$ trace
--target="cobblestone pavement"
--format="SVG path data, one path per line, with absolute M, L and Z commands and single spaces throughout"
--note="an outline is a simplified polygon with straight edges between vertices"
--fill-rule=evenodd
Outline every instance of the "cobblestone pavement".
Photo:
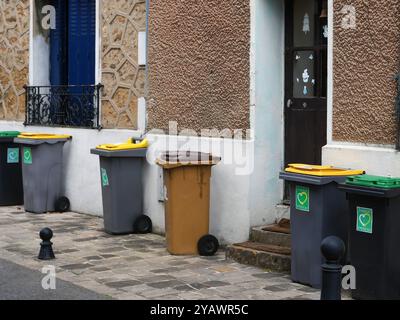
M 180 256 L 172 256 L 165 250 L 165 238 L 156 234 L 142 235 L 110 236 L 103 231 L 103 222 L 101 218 L 74 213 L 36 215 L 24 212 L 22 208 L 14 207 L 0 208 L 0 254 L 2 258 L 35 270 L 41 270 L 44 265 L 56 265 L 57 278 L 64 280 L 115 299 L 163 299 L 226 300 L 235 299 L 242 300 L 319 299 L 319 291 L 291 282 L 289 275 L 269 272 L 254 267 L 241 265 L 234 262 L 226 261 L 222 250 L 214 257 Z M 38 234 L 43 227 L 49 227 L 54 231 L 53 246 L 57 259 L 50 262 L 37 261 L 40 241 Z

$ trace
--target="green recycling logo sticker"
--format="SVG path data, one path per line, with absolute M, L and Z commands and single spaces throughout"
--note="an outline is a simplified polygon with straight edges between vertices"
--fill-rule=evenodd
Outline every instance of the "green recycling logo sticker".
M 308 212 L 310 211 L 310 189 L 306 187 L 300 186 L 296 186 L 296 209 L 301 211 Z
M 32 152 L 31 148 L 27 147 L 24 147 L 23 152 L 23 156 L 24 164 L 32 164 L 33 162 L 32 156 Z
M 373 209 L 360 207 L 357 207 L 357 219 L 356 230 L 359 232 L 367 233 L 372 234 L 373 232 Z
M 102 168 L 101 169 L 101 174 L 102 186 L 104 187 L 109 186 L 109 181 L 106 169 Z
M 8 148 L 7 153 L 7 163 L 10 164 L 18 164 L 19 162 L 19 148 Z

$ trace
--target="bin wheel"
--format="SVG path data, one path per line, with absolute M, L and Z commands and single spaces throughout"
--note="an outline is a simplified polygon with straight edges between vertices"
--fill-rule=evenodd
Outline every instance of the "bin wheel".
M 212 256 L 218 251 L 219 247 L 219 242 L 217 238 L 211 235 L 204 235 L 198 242 L 198 251 L 201 256 Z
M 152 223 L 151 219 L 147 216 L 145 215 L 141 215 L 135 220 L 133 228 L 134 229 L 134 233 L 140 234 L 144 234 L 151 233 L 152 231 Z
M 56 201 L 55 206 L 56 212 L 65 212 L 69 211 L 70 207 L 70 202 L 68 198 L 66 197 L 61 197 Z

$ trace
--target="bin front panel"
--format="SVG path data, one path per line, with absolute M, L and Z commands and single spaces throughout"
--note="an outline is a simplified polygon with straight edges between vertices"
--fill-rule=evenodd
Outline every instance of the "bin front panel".
M 315 288 L 321 288 L 321 266 L 323 259 L 320 249 L 321 243 L 324 238 L 328 236 L 335 235 L 347 242 L 347 214 L 348 207 L 344 193 L 338 191 L 335 182 L 324 185 L 312 185 L 292 182 L 290 185 L 291 197 L 291 206 L 290 211 L 292 244 L 291 265 L 291 270 L 292 280 L 303 284 L 310 285 Z
M 165 217 L 167 248 L 170 253 L 180 255 L 189 255 L 198 253 L 197 246 L 198 240 L 203 236 L 209 234 L 209 214 L 210 186 L 211 166 L 188 166 L 186 167 L 179 167 L 172 169 L 164 170 L 164 175 L 166 192 Z
M 23 176 L 24 200 L 25 210 L 29 212 L 38 213 L 43 213 L 55 211 L 55 203 L 62 193 L 62 175 L 63 153 L 63 148 L 64 142 L 60 142 L 52 145 L 46 143 L 38 145 L 21 145 L 21 156 Z
M 123 234 L 132 233 L 134 222 L 139 216 L 143 214 L 142 195 L 142 158 L 113 158 L 100 156 L 100 175 L 103 199 L 103 210 L 105 231 L 112 234 Z
M 11 142 L 6 143 L 0 140 L 0 205 L 3 206 L 22 205 L 24 201 L 23 197 L 22 172 L 20 150 L 20 146 Z
M 349 204 L 350 232 L 349 247 L 351 263 L 356 269 L 357 284 L 356 289 L 352 291 L 353 298 L 360 299 L 400 299 L 400 260 L 398 252 L 398 245 L 400 242 L 400 202 L 399 198 L 389 199 L 352 194 L 348 194 Z

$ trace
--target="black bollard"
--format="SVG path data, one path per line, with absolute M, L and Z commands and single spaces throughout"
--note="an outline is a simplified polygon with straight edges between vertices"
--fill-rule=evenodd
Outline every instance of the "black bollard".
M 43 260 L 51 260 L 55 259 L 55 257 L 52 246 L 53 243 L 51 241 L 53 234 L 52 230 L 49 228 L 45 228 L 41 230 L 39 234 L 41 239 L 42 239 L 41 246 L 39 254 L 38 259 Z
M 343 241 L 339 238 L 334 236 L 326 237 L 322 242 L 321 247 L 321 251 L 326 260 L 326 263 L 322 265 L 322 279 L 321 300 L 341 300 L 342 278 L 342 265 L 340 265 L 340 261 L 344 254 L 346 249 Z

